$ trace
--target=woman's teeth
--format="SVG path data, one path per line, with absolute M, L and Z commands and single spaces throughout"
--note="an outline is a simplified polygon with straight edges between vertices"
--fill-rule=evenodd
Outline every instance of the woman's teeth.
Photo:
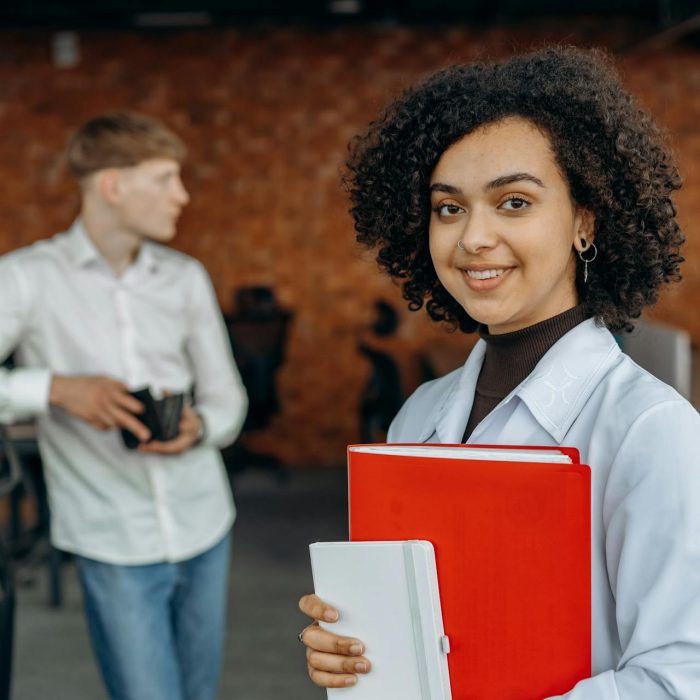
M 504 271 L 503 269 L 493 269 L 489 270 L 483 270 L 479 271 L 473 270 L 466 270 L 467 274 L 470 278 L 480 280 L 494 278 L 502 275 Z

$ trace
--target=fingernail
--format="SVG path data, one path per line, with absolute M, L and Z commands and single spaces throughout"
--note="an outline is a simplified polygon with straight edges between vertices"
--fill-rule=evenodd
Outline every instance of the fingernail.
M 336 611 L 330 610 L 326 610 L 324 613 L 324 620 L 331 622 L 337 621 L 338 617 L 338 612 Z
M 351 676 L 345 679 L 345 685 L 348 686 L 355 685 L 357 681 L 357 679 L 355 676 Z
M 349 651 L 351 655 L 357 655 L 362 654 L 363 650 L 362 645 L 360 644 L 353 644 L 349 647 Z
M 355 670 L 362 673 L 366 672 L 366 664 L 363 662 L 359 662 L 355 664 Z

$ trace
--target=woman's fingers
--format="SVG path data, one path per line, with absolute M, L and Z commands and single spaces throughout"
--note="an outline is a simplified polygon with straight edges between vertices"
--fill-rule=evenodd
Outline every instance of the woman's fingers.
M 352 657 L 357 657 L 362 655 L 364 651 L 364 646 L 360 640 L 350 637 L 344 637 L 334 634 L 323 629 L 317 625 L 311 625 L 304 630 L 302 640 L 305 646 L 313 650 L 333 654 Z
M 302 597 L 299 602 L 299 608 L 303 613 L 316 620 L 322 620 L 328 622 L 334 622 L 338 620 L 339 615 L 337 610 L 323 601 L 316 594 L 310 594 Z
M 340 636 L 320 627 L 318 621 L 336 622 L 339 617 L 338 611 L 314 594 L 303 596 L 299 602 L 300 611 L 317 621 L 302 630 L 301 640 L 306 647 L 308 673 L 312 681 L 318 686 L 328 688 L 340 688 L 354 685 L 357 681 L 356 673 L 368 673 L 371 668 L 370 662 L 363 656 L 364 644 L 356 638 Z
M 307 664 L 309 676 L 314 683 L 318 686 L 326 688 L 338 688 L 351 686 L 356 684 L 358 678 L 354 675 L 340 675 L 316 670 L 309 664 Z
M 307 647 L 307 660 L 310 667 L 318 671 L 329 672 L 335 674 L 343 674 L 368 673 L 371 667 L 368 660 L 363 657 L 354 657 L 320 652 Z

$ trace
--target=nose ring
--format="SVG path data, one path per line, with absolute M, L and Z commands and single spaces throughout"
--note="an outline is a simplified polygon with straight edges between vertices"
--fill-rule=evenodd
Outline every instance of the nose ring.
M 466 250 L 463 244 L 461 239 L 457 241 L 457 246 L 460 250 L 464 251 Z

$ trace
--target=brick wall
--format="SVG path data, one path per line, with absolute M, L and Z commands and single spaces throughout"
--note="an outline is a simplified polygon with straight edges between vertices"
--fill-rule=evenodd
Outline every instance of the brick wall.
M 348 139 L 374 117 L 389 96 L 440 66 L 485 55 L 495 57 L 551 39 L 619 48 L 640 37 L 640 31 L 623 23 L 582 21 L 478 30 L 383 27 L 318 30 L 304 29 L 212 30 L 151 33 L 81 32 L 82 61 L 75 69 L 55 69 L 50 62 L 49 34 L 40 31 L 0 32 L 0 237 L 0 254 L 67 227 L 78 208 L 77 193 L 63 169 L 60 151 L 73 128 L 96 112 L 123 107 L 149 112 L 166 120 L 189 143 L 192 157 L 184 175 L 193 200 L 183 217 L 175 246 L 201 259 L 210 271 L 223 309 L 230 309 L 233 289 L 241 285 L 272 284 L 281 303 L 295 312 L 285 365 L 278 376 L 282 411 L 269 428 L 252 438 L 253 447 L 279 453 L 291 464 L 323 464 L 341 461 L 345 444 L 357 438 L 357 398 L 368 368 L 356 353 L 356 340 L 377 296 L 401 304 L 398 290 L 377 273 L 373 259 L 355 246 L 345 198 L 337 182 Z M 689 329 L 695 341 L 700 341 L 700 316 L 695 309 L 700 293 L 700 53 L 679 45 L 667 51 L 626 57 L 620 63 L 627 84 L 672 132 L 687 186 L 677 201 L 688 236 L 684 283 L 666 297 L 653 315 Z M 440 330 L 419 314 L 405 313 L 400 331 L 400 351 L 407 357 L 420 350 L 439 355 L 445 367 L 466 353 L 473 340 Z

